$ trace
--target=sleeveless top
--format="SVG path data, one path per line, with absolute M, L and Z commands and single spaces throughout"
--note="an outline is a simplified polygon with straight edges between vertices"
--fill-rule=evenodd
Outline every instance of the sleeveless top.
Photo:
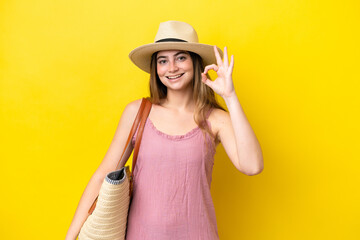
M 198 126 L 184 135 L 168 135 L 158 130 L 148 117 L 146 122 L 135 168 L 133 170 L 134 178 L 133 193 L 128 218 L 126 240 L 163 240 L 174 239 L 179 240 L 183 239 L 190 240 L 208 240 L 219 239 L 218 235 L 215 211 L 210 191 L 214 161 L 215 149 L 214 139 L 207 133 L 205 134 Z M 135 145 L 135 135 L 131 143 Z M 210 122 L 206 119 L 206 123 L 210 126 Z

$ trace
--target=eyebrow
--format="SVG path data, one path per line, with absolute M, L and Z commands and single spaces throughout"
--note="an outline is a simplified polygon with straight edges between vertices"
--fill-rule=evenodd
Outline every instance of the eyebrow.
M 176 56 L 182 54 L 189 54 L 185 51 L 180 51 L 177 53 L 173 55 Z M 159 56 L 158 55 L 157 60 L 160 58 L 166 58 L 166 56 Z

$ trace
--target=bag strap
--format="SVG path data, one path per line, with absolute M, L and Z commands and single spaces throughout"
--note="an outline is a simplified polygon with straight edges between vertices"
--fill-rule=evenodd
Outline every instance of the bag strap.
M 139 127 L 139 128 L 136 139 L 134 150 L 132 169 L 130 179 L 133 179 L 133 171 L 135 166 L 138 153 L 145 124 L 147 118 L 150 112 L 152 104 L 147 98 L 142 98 L 142 101 L 139 109 L 129 134 L 127 141 L 120 159 L 117 165 L 116 170 L 120 169 L 121 167 L 125 165 L 128 159 L 129 158 L 125 156 L 129 156 L 131 152 L 131 141 L 136 132 L 137 128 Z M 97 201 L 98 199 L 98 195 L 87 212 L 91 215 L 96 206 Z M 132 185 L 130 191 L 131 194 L 132 187 Z M 124 165 L 122 162 L 125 161 Z
M 134 136 L 138 127 L 139 127 L 139 129 L 137 135 L 135 144 L 133 157 L 132 170 L 134 169 L 140 145 L 145 123 L 151 109 L 152 104 L 147 98 L 143 98 L 138 112 L 134 121 L 131 129 L 124 149 L 120 159 L 117 165 L 116 170 L 118 170 L 123 167 L 126 163 L 132 151 L 131 144 L 132 139 Z
M 136 138 L 134 149 L 133 160 L 132 164 L 131 179 L 133 179 L 133 174 L 135 167 L 137 159 L 140 146 L 142 138 L 144 127 L 152 106 L 152 103 L 147 99 L 143 99 L 146 101 L 140 124 Z

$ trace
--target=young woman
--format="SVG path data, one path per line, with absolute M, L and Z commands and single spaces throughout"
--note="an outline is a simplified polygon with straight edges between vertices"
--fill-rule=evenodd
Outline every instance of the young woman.
M 224 60 L 222 60 L 222 51 L 215 46 L 198 43 L 198 38 L 194 29 L 187 22 L 169 21 L 160 24 L 154 43 L 143 45 L 133 50 L 129 56 L 136 66 L 150 74 L 150 99 L 153 104 L 145 126 L 136 166 L 134 170 L 134 183 L 133 196 L 129 213 L 126 239 L 132 240 L 161 239 L 219 239 L 214 208 L 210 192 L 211 177 L 216 146 L 221 142 L 229 158 L 238 170 L 247 175 L 258 175 L 263 169 L 263 158 L 259 143 L 241 107 L 233 85 L 232 74 L 234 63 L 233 55 L 229 62 L 226 46 L 224 50 Z M 124 110 L 112 142 L 101 164 L 92 177 L 82 196 L 67 235 L 67 239 L 75 239 L 88 215 L 87 211 L 97 195 L 106 174 L 115 169 L 141 102 L 140 98 L 128 104 Z M 216 101 L 214 91 L 225 100 L 229 113 L 224 110 Z M 210 81 L 207 72 L 214 69 L 218 76 L 214 81 Z M 134 136 L 132 144 L 136 140 Z

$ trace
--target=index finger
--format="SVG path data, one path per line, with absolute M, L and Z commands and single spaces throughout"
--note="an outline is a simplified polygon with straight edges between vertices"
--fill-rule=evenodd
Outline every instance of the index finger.
M 217 65 L 219 65 L 219 66 L 223 64 L 222 60 L 216 45 L 214 45 L 214 49 L 215 55 L 217 61 Z

